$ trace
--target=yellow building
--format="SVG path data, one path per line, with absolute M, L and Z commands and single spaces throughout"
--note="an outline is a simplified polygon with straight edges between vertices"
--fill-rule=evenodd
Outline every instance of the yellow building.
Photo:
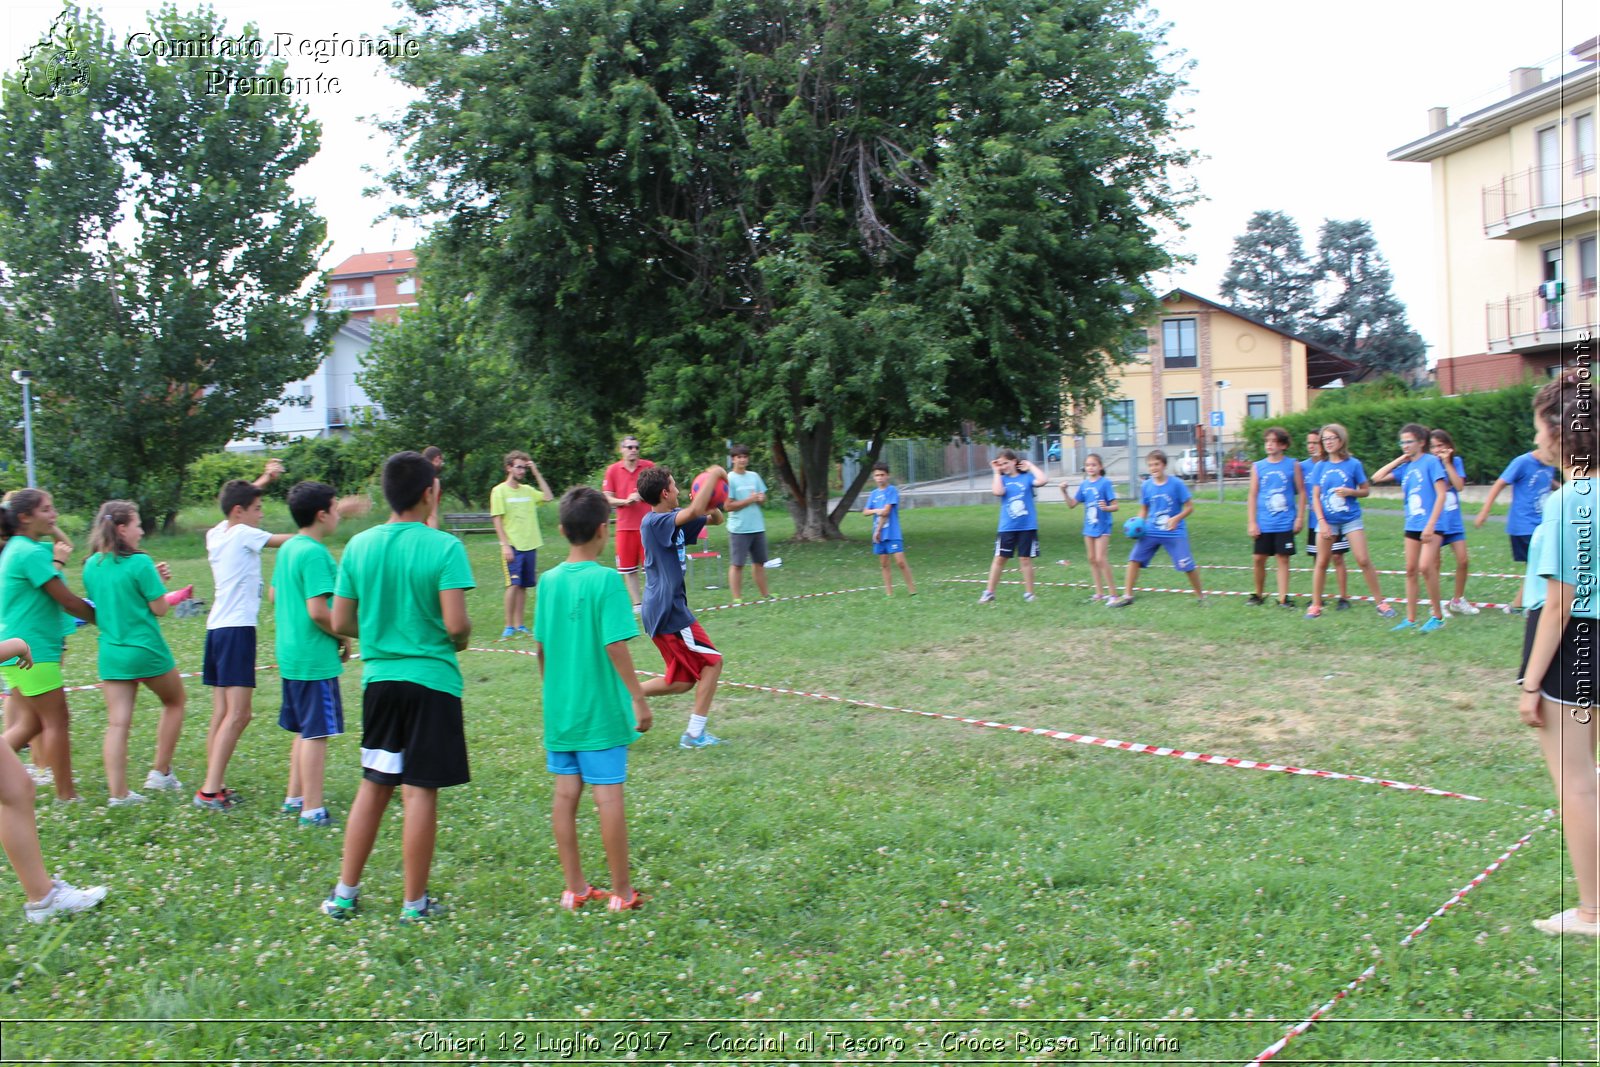
M 1138 444 L 1183 445 L 1195 443 L 1197 426 L 1210 426 L 1212 412 L 1222 412 L 1225 437 L 1234 437 L 1246 417 L 1261 418 L 1305 410 L 1316 390 L 1338 381 L 1353 382 L 1363 369 L 1340 354 L 1179 288 L 1163 297 L 1160 317 L 1146 329 L 1146 347 L 1136 353 L 1136 361 L 1119 368 L 1120 381 L 1113 400 L 1084 422 L 1082 429 L 1114 446 L 1135 438 Z
M 1428 135 L 1389 153 L 1390 160 L 1431 164 L 1437 284 L 1443 319 L 1433 332 L 1439 353 L 1438 380 L 1445 394 L 1493 388 L 1550 370 L 1585 331 L 1592 337 L 1596 328 L 1597 216 L 1596 117 L 1600 96 L 1596 59 L 1598 38 L 1571 50 L 1579 65 L 1565 74 L 1546 80 L 1539 68 L 1515 68 L 1504 99 L 1450 122 L 1446 108 L 1430 110 Z

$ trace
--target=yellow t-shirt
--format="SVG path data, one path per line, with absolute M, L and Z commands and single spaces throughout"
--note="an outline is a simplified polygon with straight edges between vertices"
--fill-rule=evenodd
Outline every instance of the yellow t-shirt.
M 491 490 L 490 516 L 502 516 L 506 535 L 512 547 L 518 551 L 529 551 L 542 547 L 542 537 L 536 509 L 543 501 L 543 494 L 536 485 L 522 484 L 514 487 L 502 481 Z

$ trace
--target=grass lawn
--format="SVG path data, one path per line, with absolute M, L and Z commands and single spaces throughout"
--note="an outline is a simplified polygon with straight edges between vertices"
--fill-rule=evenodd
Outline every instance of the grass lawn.
M 908 510 L 902 519 L 920 595 L 884 598 L 859 516 L 845 544 L 776 545 L 775 595 L 866 590 L 703 613 L 704 625 L 726 656 L 725 681 L 821 693 L 906 709 L 1412 783 L 1483 798 L 1462 800 L 1354 781 L 1214 766 L 910 713 L 725 686 L 710 721 L 725 748 L 678 750 L 688 697 L 655 700 L 657 728 L 633 747 L 628 791 L 636 882 L 650 899 L 638 913 L 561 912 L 535 662 L 496 643 L 502 616 L 493 539 L 468 544 L 482 588 L 469 595 L 480 652 L 463 653 L 473 783 L 444 793 L 433 888 L 454 910 L 429 928 L 399 927 L 399 820 L 390 817 L 363 883 L 364 914 L 341 926 L 316 910 L 337 875 L 340 834 L 303 830 L 277 815 L 288 753 L 270 672 L 228 777 L 250 800 L 231 814 L 204 812 L 168 795 L 136 808 L 106 809 L 98 754 L 104 707 L 94 692 L 71 697 L 82 806 L 39 808 L 46 861 L 68 880 L 114 886 L 100 910 L 51 927 L 25 925 L 15 892 L 5 947 L 4 1061 L 371 1062 L 991 1060 L 1247 1062 L 1367 970 L 1373 972 L 1273 1062 L 1591 1063 L 1596 1059 L 1596 947 L 1546 938 L 1528 924 L 1575 902 L 1545 770 L 1513 704 L 1522 622 L 1490 610 L 1431 635 L 1391 634 L 1367 604 L 1317 620 L 1240 599 L 1148 594 L 1117 612 L 1087 602 L 1087 589 L 1046 584 L 1030 605 L 1013 584 L 981 609 L 971 579 L 989 564 L 993 507 Z M 1249 564 L 1244 508 L 1200 495 L 1191 539 L 1201 564 Z M 1080 514 L 1044 508 L 1042 581 L 1085 582 Z M 329 804 L 341 821 L 358 782 L 359 667 L 344 679 L 351 733 L 330 746 Z M 200 778 L 209 695 L 196 681 L 175 770 L 192 787 Z M 211 578 L 193 535 L 146 542 L 207 596 Z M 1373 512 L 1367 524 L 1379 568 L 1401 567 L 1400 515 Z M 1501 526 L 1470 533 L 1474 571 L 1513 571 Z M 199 670 L 203 620 L 165 623 L 181 669 Z M 1528 843 L 1407 946 L 1404 937 L 1529 832 Z M 155 703 L 146 694 L 135 721 L 131 778 L 137 787 L 153 744 Z M 690 579 L 692 606 L 725 604 L 725 575 L 700 563 Z M 68 684 L 94 681 L 93 630 L 70 642 Z M 605 869 L 589 805 L 579 826 L 593 878 Z M 1473 578 L 1469 599 L 1508 601 L 1513 581 Z M 1247 590 L 1247 570 L 1206 569 L 1207 588 Z M 632 646 L 641 669 L 660 670 L 659 655 L 644 639 Z M 1141 584 L 1175 588 L 1183 578 L 1158 565 Z M 262 662 L 271 662 L 270 611 L 262 625 Z M 1128 541 L 1112 545 L 1119 578 Z M 768 513 L 777 540 L 791 528 Z

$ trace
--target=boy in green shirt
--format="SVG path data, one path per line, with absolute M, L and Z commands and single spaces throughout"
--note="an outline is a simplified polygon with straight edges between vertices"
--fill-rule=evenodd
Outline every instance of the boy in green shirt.
M 537 584 L 537 551 L 543 544 L 536 507 L 554 499 L 547 483 L 527 453 L 513 450 L 504 457 L 506 480 L 491 489 L 490 514 L 499 541 L 505 569 L 505 626 L 500 640 L 530 633 L 524 622 L 527 591 Z M 537 480 L 538 490 L 522 482 L 530 474 Z
M 628 592 L 621 575 L 596 563 L 606 546 L 611 505 L 600 491 L 582 486 L 568 490 L 559 504 L 560 530 L 571 546 L 566 562 L 547 572 L 535 612 L 535 649 L 543 680 L 543 704 L 547 769 L 557 776 L 551 821 L 566 884 L 560 906 L 573 911 L 589 901 L 607 900 L 608 910 L 621 911 L 639 907 L 640 899 L 630 880 L 624 800 L 628 747 L 653 722 L 626 642 L 640 635 Z M 611 879 L 611 892 L 590 886 L 582 874 L 575 817 L 585 782 L 592 787 Z
M 323 913 L 340 920 L 355 914 L 361 874 L 396 786 L 403 788 L 405 827 L 403 837 L 404 900 L 400 920 L 407 923 L 431 920 L 443 909 L 427 892 L 437 830 L 438 789 L 470 781 L 461 704 L 463 684 L 456 653 L 467 646 L 471 626 L 464 593 L 475 586 L 464 545 L 452 535 L 426 526 L 436 493 L 433 465 L 419 453 L 409 450 L 389 457 L 383 471 L 383 493 L 393 512 L 389 522 L 358 533 L 347 545 L 340 568 L 333 607 L 334 631 L 346 637 L 360 637 L 363 662 L 362 780 L 348 818 L 339 883 L 322 905 Z
M 311 481 L 296 484 L 288 493 L 287 504 L 300 533 L 280 547 L 272 581 L 276 630 L 276 654 L 282 680 L 282 704 L 278 725 L 294 733 L 283 813 L 298 816 L 301 827 L 328 827 L 334 825 L 323 802 L 327 738 L 345 733 L 340 681 L 349 643 L 334 632 L 331 605 L 337 579 L 337 567 L 324 541 L 336 530 L 340 517 L 335 505 L 336 489 L 325 484 Z

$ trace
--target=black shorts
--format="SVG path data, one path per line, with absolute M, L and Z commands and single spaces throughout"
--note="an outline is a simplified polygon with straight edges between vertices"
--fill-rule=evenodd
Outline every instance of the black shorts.
M 1514 562 L 1527 563 L 1529 549 L 1531 542 L 1532 534 L 1525 535 L 1509 535 L 1512 557 Z
M 1040 548 L 1037 529 L 1026 530 L 1002 531 L 998 533 L 995 545 L 995 555 L 1004 558 L 1010 558 L 1014 555 L 1019 558 L 1033 558 L 1038 556 Z
M 1595 696 L 1596 633 L 1600 626 L 1595 619 L 1574 616 L 1569 618 L 1556 652 L 1540 684 L 1540 692 L 1544 698 L 1563 705 L 1577 706 L 1592 710 Z M 1526 667 L 1542 611 L 1542 607 L 1529 610 L 1526 620 L 1523 653 L 1517 676 L 1517 684 L 1525 689 Z
M 1318 530 L 1314 528 L 1308 531 L 1308 539 L 1307 543 L 1308 555 L 1315 558 L 1318 551 Z M 1330 551 L 1334 554 L 1346 554 L 1349 550 L 1349 543 L 1347 539 L 1335 540 Z
M 1254 537 L 1253 554 L 1260 556 L 1292 556 L 1296 554 L 1296 540 L 1291 530 L 1282 532 L 1262 533 Z
M 470 779 L 465 739 L 461 698 L 406 681 L 378 681 L 367 684 L 363 694 L 363 722 L 361 757 L 364 779 L 383 786 L 404 785 L 435 789 L 468 783 Z

